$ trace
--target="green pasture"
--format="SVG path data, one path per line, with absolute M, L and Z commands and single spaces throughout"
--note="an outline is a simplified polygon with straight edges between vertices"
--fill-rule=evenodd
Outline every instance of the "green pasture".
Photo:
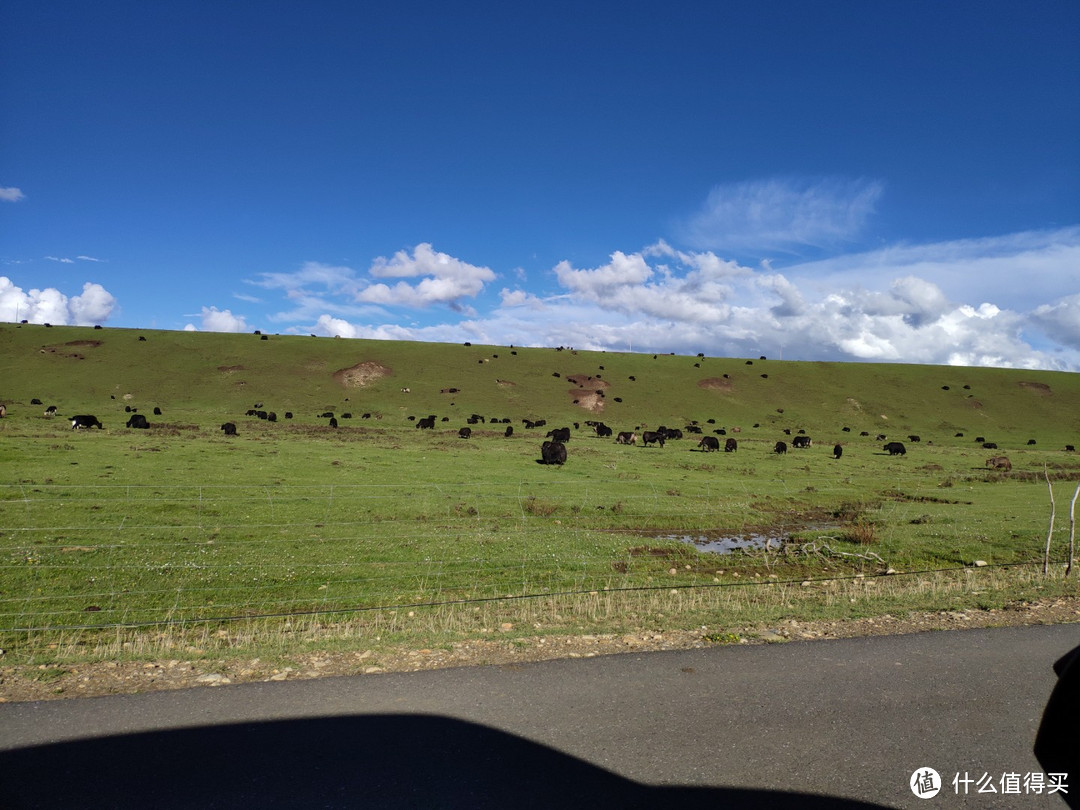
M 102 627 L 365 610 L 620 589 L 708 587 L 757 576 L 792 582 L 839 576 L 1040 562 L 1049 524 L 1048 475 L 1058 501 L 1053 560 L 1063 561 L 1068 534 L 1068 502 L 1080 477 L 1080 456 L 1063 448 L 1080 442 L 1080 384 L 1077 375 L 1037 371 L 817 363 L 583 352 L 551 349 L 417 344 L 313 338 L 0 325 L 0 471 L 0 632 L 10 636 L 60 628 Z M 736 453 L 700 452 L 693 433 L 662 448 L 625 447 L 594 436 L 587 419 L 602 420 L 616 431 L 658 426 L 724 429 L 740 443 Z M 700 551 L 693 538 L 770 533 L 770 549 L 720 555 Z M 546 429 L 576 424 L 564 467 L 537 464 Z M 814 446 L 777 456 L 771 449 L 803 429 Z M 73 431 L 63 416 L 94 413 L 106 429 Z M 350 386 L 343 370 L 378 367 L 382 374 Z M 1011 473 L 988 472 L 984 462 L 995 454 L 1011 458 Z M 907 444 L 907 456 L 889 457 L 878 434 Z M 148 416 L 150 430 L 127 429 L 128 407 Z M 484 416 L 467 441 L 456 434 L 473 412 Z M 279 415 L 275 423 L 244 414 L 257 403 Z M 432 414 L 440 419 L 433 431 L 417 430 L 412 419 Z M 546 428 L 525 430 L 525 419 L 547 419 Z M 237 424 L 238 436 L 222 435 L 225 420 Z M 338 415 L 338 429 L 318 415 L 329 410 Z M 999 444 L 991 451 L 974 442 L 976 435 Z M 54 403 L 60 417 L 42 415 Z

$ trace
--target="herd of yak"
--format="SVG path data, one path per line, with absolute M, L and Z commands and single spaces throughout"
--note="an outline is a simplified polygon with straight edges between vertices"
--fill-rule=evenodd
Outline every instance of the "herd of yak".
M 695 420 L 681 429 L 662 426 L 650 431 L 639 425 L 634 431 L 616 432 L 601 421 L 588 420 L 583 423 L 599 438 L 613 438 L 616 444 L 664 447 L 666 442 L 684 439 L 684 432 L 701 435 L 696 447 L 703 452 L 722 451 L 735 453 L 739 443 L 722 428 L 713 429 L 714 435 L 705 435 L 701 426 Z M 566 445 L 571 439 L 571 428 L 567 426 L 550 430 L 546 433 L 538 463 L 560 465 L 567 461 Z M 69 418 L 72 429 L 78 430 L 104 427 L 95 415 L 81 414 Z M 124 407 L 130 415 L 125 427 L 132 429 L 148 429 L 150 425 L 146 417 L 130 407 Z M 993 456 L 986 461 L 986 466 L 993 470 L 1009 472 L 1012 466 L 1007 456 Z M 905 456 L 908 449 L 901 441 L 887 441 L 881 449 L 892 456 Z M 801 429 L 791 439 L 790 448 L 803 449 L 812 446 L 812 439 Z M 263 410 L 262 402 L 257 404 L 245 414 L 273 422 L 277 421 L 277 413 Z M 437 417 L 433 414 L 422 418 L 408 417 L 418 429 L 434 429 Z M 524 427 L 531 430 L 546 427 L 546 420 L 523 419 Z M 505 423 L 504 436 L 511 437 L 515 431 L 509 419 L 492 419 L 491 423 Z M 235 422 L 225 422 L 220 429 L 228 436 L 238 435 Z M 787 454 L 789 447 L 787 441 L 781 440 L 774 444 L 772 453 Z M 980 436 L 975 439 L 985 450 L 998 449 L 997 444 Z M 333 412 L 323 412 L 318 417 L 329 419 L 328 426 L 336 428 L 339 422 Z M 459 429 L 458 436 L 466 440 L 472 436 L 472 427 L 466 426 Z M 467 420 L 470 425 L 486 422 L 485 417 L 474 413 Z M 832 449 L 832 458 L 839 459 L 843 454 L 843 446 L 837 443 Z M 44 410 L 44 417 L 54 417 L 57 413 L 57 406 L 51 405 Z M 912 434 L 907 437 L 910 443 L 921 442 L 920 436 Z M 6 408 L 0 403 L 0 418 L 6 415 Z M 882 441 L 888 437 L 880 433 L 875 439 Z M 292 412 L 284 412 L 285 419 L 292 419 Z M 1066 445 L 1065 451 L 1074 451 L 1074 445 Z M 161 415 L 161 409 L 155 406 L 154 415 Z M 33 399 L 30 404 L 41 405 L 41 400 Z M 352 413 L 344 413 L 342 418 L 352 418 Z M 739 433 L 742 428 L 734 427 L 731 432 Z M 575 422 L 574 429 L 580 429 L 582 424 Z M 362 418 L 371 418 L 372 414 L 366 412 Z M 1030 439 L 1026 444 L 1034 445 L 1036 440 Z M 785 429 L 783 433 L 791 435 L 791 429 Z M 450 417 L 443 417 L 442 422 L 448 422 Z M 842 431 L 849 432 L 851 428 L 843 427 Z M 860 436 L 870 436 L 865 430 Z M 725 437 L 722 445 L 719 437 Z

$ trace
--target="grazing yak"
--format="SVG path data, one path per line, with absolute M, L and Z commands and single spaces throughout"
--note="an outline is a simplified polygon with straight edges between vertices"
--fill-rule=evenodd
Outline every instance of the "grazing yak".
M 619 444 L 632 445 L 636 445 L 637 439 L 636 433 L 632 432 L 624 431 L 618 433 L 615 441 Z
M 714 436 L 703 436 L 703 438 L 699 441 L 698 446 L 703 452 L 718 451 L 720 447 L 718 438 Z
M 144 415 L 135 413 L 129 419 L 126 424 L 126 428 L 139 429 L 148 429 L 150 426 L 148 421 Z
M 642 434 L 642 442 L 644 447 L 648 447 L 651 443 L 656 443 L 663 447 L 665 443 L 665 435 L 657 431 L 644 431 Z
M 472 432 L 470 427 L 461 427 L 458 432 L 459 438 L 467 439 L 471 437 Z
M 430 416 L 418 420 L 415 427 L 417 429 L 434 429 L 436 417 L 435 415 L 428 415 Z
M 833 447 L 833 459 L 838 459 L 842 457 L 843 451 L 842 445 L 838 444 Z
M 986 467 L 995 470 L 1002 470 L 1006 472 L 1011 472 L 1011 462 L 1008 457 L 1002 456 L 992 457 L 986 461 Z
M 903 443 L 894 441 L 895 442 L 889 442 L 883 446 L 883 450 L 889 453 L 890 456 L 901 455 L 906 455 L 906 449 Z
M 777 441 L 774 447 L 773 453 L 778 454 L 786 454 L 788 448 L 786 442 L 782 441 Z
M 56 415 L 57 411 L 57 406 L 51 405 L 45 409 L 44 414 L 45 417 L 52 417 Z
M 224 431 L 224 435 L 229 436 L 233 436 L 237 435 L 237 429 L 235 423 L 228 422 L 221 425 L 220 429 Z
M 512 426 L 508 425 L 505 429 L 504 433 L 504 437 L 511 437 L 514 430 Z
M 541 454 L 542 458 L 540 463 L 561 465 L 565 463 L 567 457 L 565 445 L 557 441 L 545 441 L 541 447 Z
M 727 452 L 736 452 L 738 447 L 737 440 L 733 438 L 727 438 L 725 442 L 724 451 Z
M 793 438 L 792 445 L 795 448 L 807 448 L 812 445 L 812 441 L 810 437 L 805 435 L 798 435 Z
M 570 439 L 571 431 L 569 427 L 563 427 L 549 431 L 546 435 L 546 437 L 551 438 L 554 442 L 563 443 L 568 442 Z
M 100 429 L 104 429 L 102 424 L 94 415 L 77 415 L 70 418 L 72 429 L 88 429 L 94 427 Z

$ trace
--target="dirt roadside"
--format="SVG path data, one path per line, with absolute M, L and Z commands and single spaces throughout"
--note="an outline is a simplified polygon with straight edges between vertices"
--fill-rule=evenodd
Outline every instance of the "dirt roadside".
M 1064 597 L 1020 603 L 1001 609 L 912 613 L 901 618 L 892 616 L 834 621 L 788 621 L 778 625 L 742 628 L 713 636 L 702 630 L 649 631 L 620 635 L 547 636 L 520 637 L 508 626 L 492 638 L 458 642 L 445 649 L 361 649 L 345 652 L 315 652 L 272 663 L 245 658 L 195 661 L 109 662 L 63 666 L 4 666 L 0 656 L 0 703 L 139 693 L 172 689 L 266 681 L 277 681 L 487 665 L 510 666 L 551 659 L 580 658 L 619 653 L 697 648 L 732 643 L 783 643 L 810 640 L 913 633 L 936 630 L 1048 624 L 1080 623 L 1080 597 Z

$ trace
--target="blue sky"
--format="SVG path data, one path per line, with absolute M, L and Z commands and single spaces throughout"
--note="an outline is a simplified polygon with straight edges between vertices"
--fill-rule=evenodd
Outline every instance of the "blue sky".
M 555 2 L 533 5 L 498 2 L 52 2 L 7 0 L 0 16 L 0 319 L 145 328 L 267 332 L 745 356 L 1080 369 L 1080 6 L 1075 2 Z

